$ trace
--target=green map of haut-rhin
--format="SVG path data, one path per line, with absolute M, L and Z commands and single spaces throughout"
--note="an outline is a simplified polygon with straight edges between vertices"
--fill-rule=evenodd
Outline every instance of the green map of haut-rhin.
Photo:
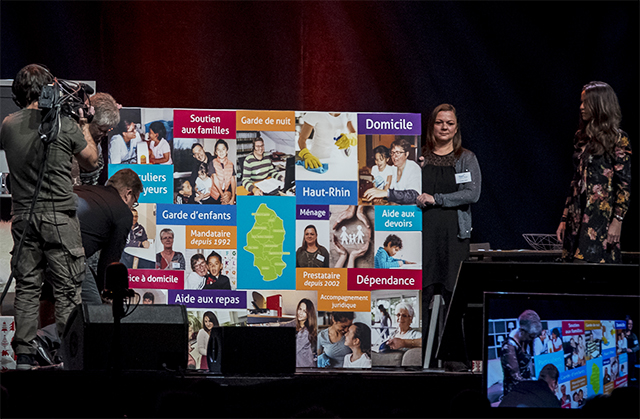
M 600 392 L 600 370 L 598 366 L 594 362 L 592 365 L 592 370 L 590 378 L 590 380 L 594 393 L 597 394 Z
M 262 203 L 253 215 L 254 217 L 254 225 L 247 234 L 247 244 L 243 249 L 254 255 L 254 266 L 256 266 L 262 275 L 264 281 L 271 281 L 277 279 L 282 273 L 286 265 L 282 257 L 290 253 L 283 250 L 285 231 L 283 221 L 277 214 L 264 203 Z

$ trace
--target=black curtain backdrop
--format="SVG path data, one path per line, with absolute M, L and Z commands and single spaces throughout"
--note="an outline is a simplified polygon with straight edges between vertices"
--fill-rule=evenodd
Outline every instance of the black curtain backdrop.
M 36 62 L 47 65 L 58 78 L 96 80 L 98 90 L 110 93 L 125 106 L 184 108 L 401 112 L 422 112 L 424 127 L 431 109 L 446 101 L 458 108 L 464 146 L 477 154 L 483 174 L 482 197 L 473 207 L 473 242 L 490 242 L 493 249 L 528 248 L 522 233 L 556 233 L 571 175 L 572 138 L 578 124 L 581 86 L 592 80 L 606 81 L 617 91 L 623 113 L 623 126 L 632 141 L 634 175 L 631 207 L 623 225 L 622 250 L 638 251 L 639 237 L 638 213 L 639 19 L 639 1 L 504 2 L 296 1 L 275 2 L 197 1 L 46 1 L 1 1 L 1 79 L 11 79 L 23 65 Z

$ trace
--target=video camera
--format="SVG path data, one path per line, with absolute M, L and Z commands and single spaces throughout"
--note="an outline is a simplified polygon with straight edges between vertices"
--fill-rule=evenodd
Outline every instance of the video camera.
M 90 123 L 93 116 L 89 114 L 90 103 L 89 95 L 95 92 L 92 87 L 84 83 L 78 82 L 73 82 L 56 78 L 53 83 L 43 86 L 38 102 L 39 108 L 43 110 L 52 109 L 58 107 L 63 115 L 70 116 L 78 122 L 81 117 L 87 118 Z M 83 112 L 83 116 L 80 115 L 80 108 Z
M 72 117 L 76 122 L 80 122 L 80 118 L 86 118 L 87 122 L 91 122 L 93 114 L 90 110 L 90 104 L 89 95 L 94 92 L 93 88 L 85 83 L 69 81 L 55 78 L 53 83 L 43 86 L 39 97 L 38 106 L 42 113 L 42 120 L 39 130 L 40 137 L 45 144 L 50 144 L 56 140 L 60 126 L 60 115 Z

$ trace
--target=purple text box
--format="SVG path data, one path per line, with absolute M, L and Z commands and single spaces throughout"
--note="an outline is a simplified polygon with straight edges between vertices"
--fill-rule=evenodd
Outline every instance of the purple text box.
M 297 205 L 296 210 L 296 219 L 301 220 L 330 220 L 330 211 L 328 205 Z
M 246 300 L 246 291 L 216 290 L 169 290 L 169 297 L 168 304 L 179 304 L 184 305 L 188 308 L 232 309 L 246 309 L 247 305 Z
M 358 114 L 358 134 L 381 134 L 404 135 L 421 135 L 421 114 L 383 113 L 378 113 L 374 114 Z

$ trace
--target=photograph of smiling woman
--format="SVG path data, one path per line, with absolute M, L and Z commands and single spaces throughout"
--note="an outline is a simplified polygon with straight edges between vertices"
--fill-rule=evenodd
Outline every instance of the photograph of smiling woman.
M 383 190 L 373 187 L 366 191 L 363 196 L 364 201 L 371 201 L 376 198 L 386 198 L 388 202 L 404 205 L 412 205 L 416 203 L 416 199 L 422 192 L 422 176 L 420 166 L 414 161 L 409 158 L 412 150 L 412 144 L 407 140 L 400 137 L 393 141 L 390 146 L 390 151 L 391 161 L 396 169 L 396 176 L 392 178 L 392 183 L 388 190 Z
M 160 231 L 159 237 L 163 250 L 156 254 L 156 269 L 165 269 L 184 270 L 186 265 L 184 255 L 180 252 L 174 251 L 173 247 L 175 235 L 173 230 L 169 228 L 165 228 Z

